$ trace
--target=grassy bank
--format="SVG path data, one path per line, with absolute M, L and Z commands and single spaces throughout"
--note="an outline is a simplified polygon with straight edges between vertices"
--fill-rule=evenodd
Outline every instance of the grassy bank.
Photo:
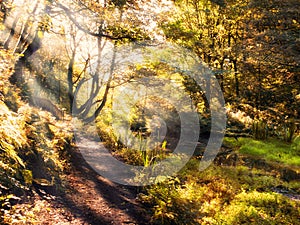
M 287 143 L 283 141 L 274 138 L 266 140 L 256 140 L 249 138 L 240 138 L 237 140 L 233 138 L 225 138 L 225 143 L 231 147 L 239 149 L 240 153 L 259 157 L 266 160 L 278 162 L 287 165 L 296 166 L 300 166 L 300 137 L 296 137 L 292 143 Z
M 258 158 L 267 162 L 274 163 L 279 166 L 271 170 L 267 165 L 260 168 L 250 168 L 244 165 L 240 162 L 235 166 L 219 166 L 213 165 L 204 171 L 198 171 L 199 162 L 193 158 L 181 172 L 177 178 L 171 178 L 166 182 L 162 183 L 146 188 L 145 193 L 140 196 L 142 201 L 152 207 L 151 213 L 154 224 L 222 224 L 226 225 L 237 224 L 298 224 L 300 212 L 300 185 L 299 180 L 295 179 L 288 182 L 283 179 L 279 169 L 292 167 L 297 169 L 300 164 L 299 147 L 299 142 L 297 138 L 293 143 L 289 144 L 279 140 L 260 141 L 247 138 L 241 138 L 237 140 L 233 138 L 226 138 L 224 141 L 225 145 L 232 147 L 235 151 L 242 155 L 248 155 L 254 159 Z M 278 169 L 278 171 L 272 171 Z

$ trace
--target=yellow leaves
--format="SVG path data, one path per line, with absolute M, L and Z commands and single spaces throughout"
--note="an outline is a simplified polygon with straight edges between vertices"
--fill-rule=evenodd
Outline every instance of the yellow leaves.
M 0 120 L 1 122 L 1 117 L 3 117 L 7 114 L 9 113 L 9 109 L 8 108 L 4 102 L 0 101 Z
M 42 31 L 38 31 L 38 36 L 40 39 L 43 38 L 44 35 Z
M 299 21 L 298 21 L 294 19 L 293 18 L 292 23 L 293 23 L 295 27 L 300 28 L 300 24 Z M 299 38 L 296 39 L 299 41 Z
M 33 177 L 32 172 L 33 171 L 24 169 L 22 172 L 22 173 L 25 183 L 31 185 L 33 180 Z
M 6 155 L 10 158 L 17 162 L 17 163 L 23 167 L 25 167 L 25 166 L 21 158 L 18 156 L 17 149 L 21 148 L 26 145 L 27 137 L 26 139 L 26 134 L 24 131 L 24 125 L 19 119 L 17 114 L 13 112 L 11 112 L 5 104 L 1 101 L 0 102 L 0 138 L 1 136 L 0 143 L 0 149 L 5 152 Z
M 1 31 L 5 30 L 5 28 L 4 24 L 1 23 L 0 26 L 0 31 Z
M 162 147 L 160 147 L 164 150 L 166 150 L 167 145 L 167 141 L 165 139 L 162 144 Z
M 279 11 L 279 9 L 274 9 L 276 8 L 269 10 L 273 13 L 278 13 Z

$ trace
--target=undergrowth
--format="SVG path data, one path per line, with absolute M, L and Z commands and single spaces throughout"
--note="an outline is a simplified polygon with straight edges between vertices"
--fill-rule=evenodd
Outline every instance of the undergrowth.
M 19 96 L 19 90 L 9 83 L 9 78 L 13 71 L 12 69 L 15 57 L 9 51 L 0 50 L 0 70 L 1 74 L 0 81 L 0 210 L 0 223 L 11 223 L 11 218 L 8 211 L 13 208 L 13 205 L 19 202 L 28 195 L 29 195 L 34 186 L 42 188 L 44 187 L 56 191 L 60 189 L 62 171 L 67 167 L 67 155 L 65 149 L 67 148 L 72 137 L 71 133 L 65 129 L 66 125 L 64 122 L 55 120 L 50 113 L 34 108 L 23 102 Z
M 275 187 L 281 187 L 299 194 L 300 192 L 300 187 L 299 183 L 288 183 L 270 175 L 264 171 L 260 170 L 250 170 L 246 167 L 241 166 L 237 167 L 224 167 L 212 166 L 204 171 L 198 171 L 198 164 L 197 160 L 191 160 L 187 166 L 182 171 L 178 178 L 170 178 L 165 182 L 150 186 L 145 189 L 145 193 L 140 195 L 140 200 L 145 204 L 152 207 L 152 223 L 157 224 L 261 224 L 297 224 L 300 213 L 300 202 L 294 201 L 273 191 Z
M 281 176 L 273 171 L 268 171 L 264 169 L 251 168 L 244 166 L 235 166 L 237 167 L 211 165 L 206 171 L 199 171 L 199 161 L 193 158 L 180 172 L 176 177 L 169 177 L 163 182 L 153 185 L 145 187 L 143 191 L 139 196 L 140 201 L 149 209 L 149 212 L 152 216 L 151 224 L 229 224 L 297 224 L 299 219 L 300 211 L 300 202 L 291 199 L 276 192 L 277 189 L 287 191 L 299 196 L 300 192 L 300 185 L 298 181 L 287 182 L 281 179 Z M 243 138 L 236 139 L 232 138 L 225 138 L 225 144 L 236 150 L 245 151 L 242 147 L 253 147 L 260 153 L 259 156 L 268 160 L 276 161 L 293 165 L 297 165 L 297 159 L 299 143 L 296 138 L 293 143 L 288 144 L 278 140 L 259 141 Z M 115 155 L 131 165 L 145 165 L 141 156 L 138 151 L 132 150 L 122 144 L 108 123 L 98 121 L 98 126 L 100 135 Z M 257 154 L 254 150 L 246 154 Z M 136 177 L 142 181 L 143 177 Z

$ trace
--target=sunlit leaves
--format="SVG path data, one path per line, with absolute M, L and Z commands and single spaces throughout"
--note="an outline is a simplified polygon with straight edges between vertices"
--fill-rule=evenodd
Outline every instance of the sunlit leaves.
M 118 38 L 121 39 L 117 42 L 124 43 L 131 41 L 140 41 L 145 40 L 148 38 L 146 33 L 139 28 L 132 28 L 124 26 L 123 27 L 119 26 L 109 26 L 106 28 L 106 32 L 110 35 L 118 39 Z
M 222 6 L 214 1 L 199 1 L 189 0 L 187 1 L 175 1 L 178 12 L 162 25 L 167 38 L 196 52 L 200 58 L 214 69 L 216 75 L 220 77 L 219 80 L 223 87 L 225 98 L 231 101 L 234 91 L 237 98 L 241 98 L 246 102 L 257 108 L 271 106 L 284 99 L 286 106 L 290 108 L 283 111 L 288 114 L 300 107 L 289 96 L 287 85 L 293 86 L 299 81 L 295 74 L 299 73 L 299 51 L 299 4 L 293 0 L 277 1 L 279 0 L 265 1 L 226 1 L 226 4 Z M 251 92 L 251 97 L 247 94 Z M 225 64 L 228 59 L 229 63 Z

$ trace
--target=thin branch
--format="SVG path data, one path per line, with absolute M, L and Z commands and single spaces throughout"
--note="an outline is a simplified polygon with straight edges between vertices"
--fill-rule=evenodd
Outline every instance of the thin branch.
M 115 88 L 123 85 L 127 83 L 129 83 L 133 81 L 133 79 L 130 79 L 126 80 L 120 83 L 114 85 L 110 85 L 110 88 Z
M 80 80 L 80 79 L 83 74 L 86 70 L 90 61 L 90 57 L 86 60 L 85 65 L 83 69 L 76 80 L 72 83 L 75 84 Z
M 128 35 L 123 36 L 119 37 L 116 37 L 109 35 L 101 33 L 96 33 L 92 32 L 89 30 L 83 27 L 73 16 L 73 14 L 70 9 L 58 2 L 57 3 L 58 7 L 59 7 L 64 10 L 68 18 L 75 24 L 78 29 L 92 36 L 97 37 L 104 37 L 111 40 L 119 40 L 126 39 L 135 40 L 135 39 Z

